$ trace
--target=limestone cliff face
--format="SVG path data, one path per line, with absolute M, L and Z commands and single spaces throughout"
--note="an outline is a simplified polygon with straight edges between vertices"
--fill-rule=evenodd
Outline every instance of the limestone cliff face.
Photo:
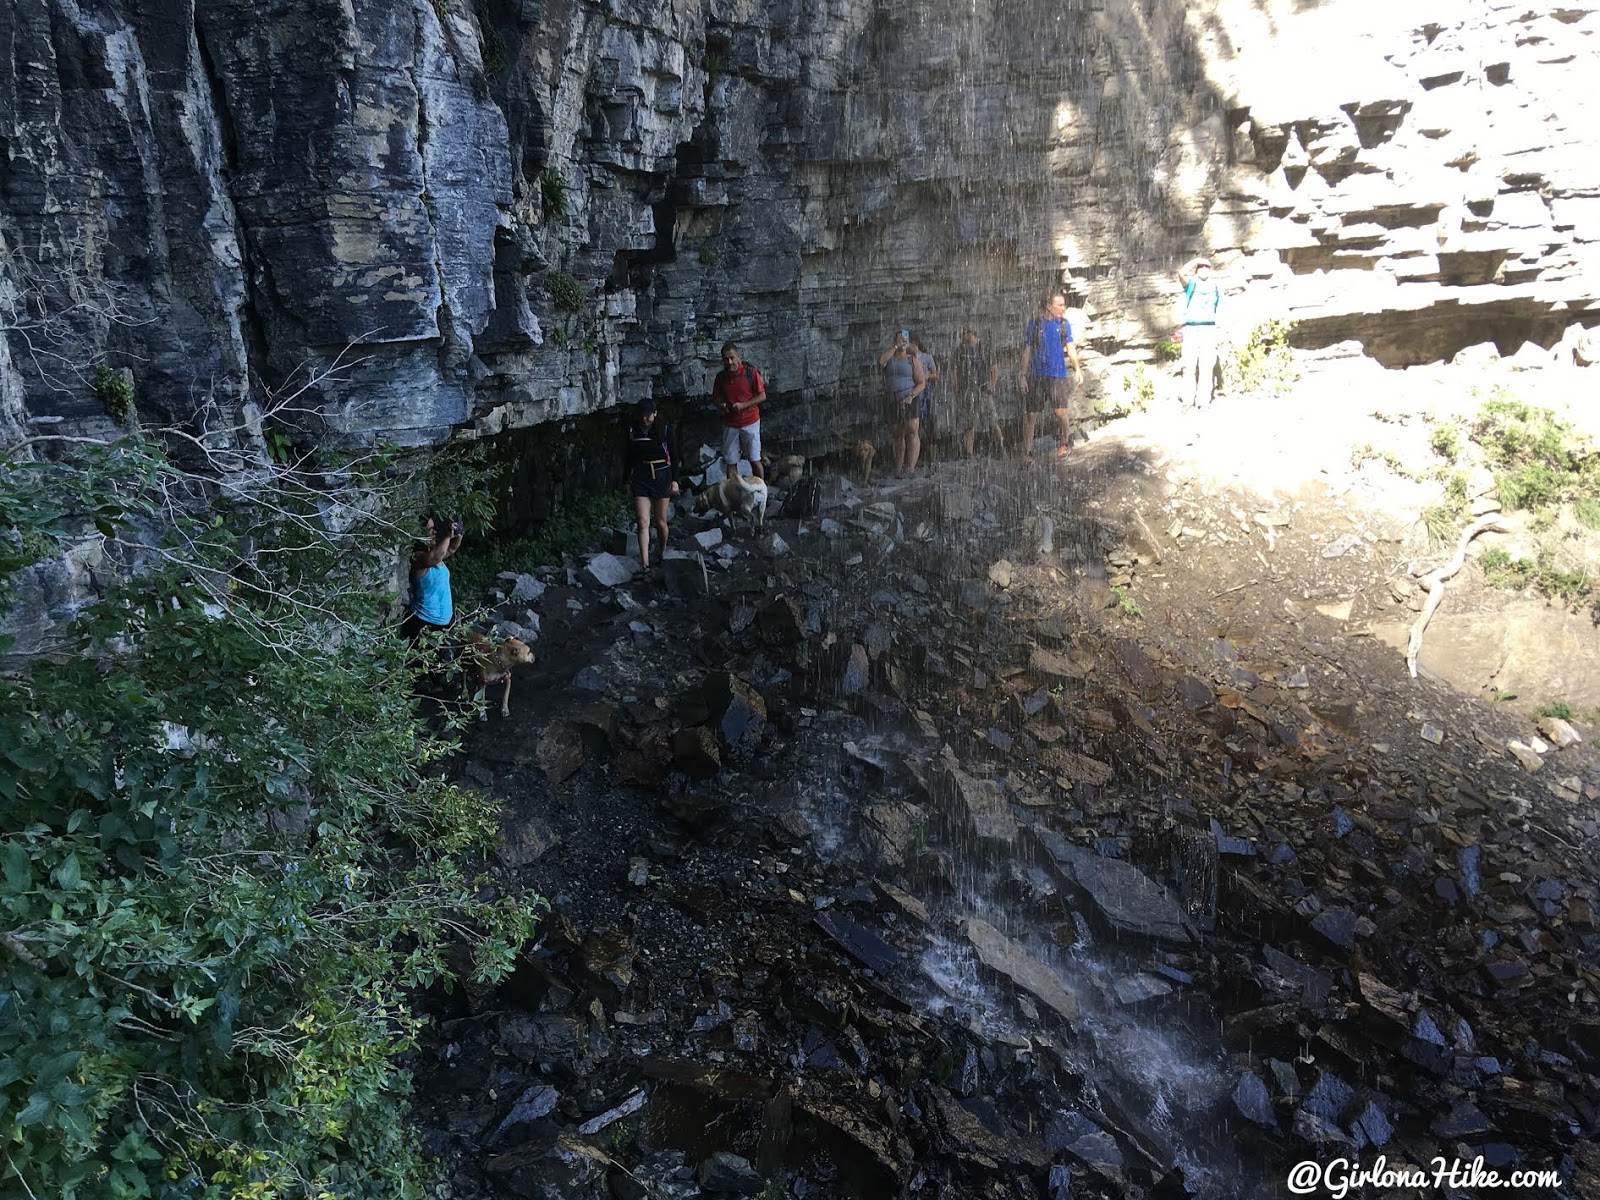
M 141 413 L 178 419 L 255 403 L 307 384 L 290 427 L 415 444 L 516 429 L 635 398 L 703 393 L 723 340 L 737 340 L 773 377 L 775 431 L 813 444 L 866 410 L 867 366 L 888 331 L 912 323 L 946 346 L 966 322 L 1011 341 L 1031 295 L 1066 272 L 1089 286 L 1092 345 L 1109 361 L 1142 357 L 1169 324 L 1173 266 L 1194 249 L 1214 250 L 1242 314 L 1295 317 L 1308 344 L 1356 338 L 1387 363 L 1444 357 L 1475 341 L 1552 346 L 1568 327 L 1599 322 L 1600 162 L 1583 150 L 1595 127 L 1596 2 L 1530 5 L 1291 0 L 1010 0 L 1006 3 L 792 0 L 12 0 L 0 20 L 0 233 L 17 297 L 0 366 L 7 406 L 81 430 L 106 421 L 86 363 L 131 367 Z M 23 333 L 49 328 L 58 358 Z

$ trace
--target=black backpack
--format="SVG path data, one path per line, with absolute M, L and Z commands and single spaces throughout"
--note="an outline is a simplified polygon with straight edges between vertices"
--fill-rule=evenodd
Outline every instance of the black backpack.
M 818 477 L 813 474 L 807 474 L 802 476 L 790 490 L 780 509 L 779 517 L 790 519 L 804 519 L 814 517 L 819 513 L 821 505 L 821 486 Z

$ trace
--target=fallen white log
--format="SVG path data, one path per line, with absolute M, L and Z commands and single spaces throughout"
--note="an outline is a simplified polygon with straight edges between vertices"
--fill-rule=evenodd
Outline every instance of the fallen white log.
M 1417 675 L 1417 663 L 1424 632 L 1435 611 L 1443 600 L 1446 582 L 1459 572 L 1464 565 L 1468 546 L 1481 533 L 1492 528 L 1503 529 L 1499 514 L 1490 514 L 1470 524 L 1462 533 L 1452 558 L 1426 575 L 1419 581 L 1428 588 L 1428 596 L 1423 608 L 1411 630 L 1407 649 L 1407 663 L 1410 674 L 1414 679 Z

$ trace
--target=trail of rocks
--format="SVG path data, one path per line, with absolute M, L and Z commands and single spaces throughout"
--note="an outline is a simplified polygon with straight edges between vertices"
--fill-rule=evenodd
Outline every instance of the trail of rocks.
M 1145 464 L 1089 459 L 1072 471 L 1021 475 L 956 465 L 865 492 L 830 478 L 822 513 L 772 522 L 759 546 L 742 532 L 648 580 L 584 563 L 507 583 L 507 617 L 536 618 L 540 661 L 517 676 L 511 719 L 490 721 L 454 769 L 504 807 L 496 886 L 546 895 L 553 910 L 509 982 L 428 997 L 429 1029 L 418 1058 L 418 1119 L 457 1196 L 1278 1196 L 1293 1161 L 1366 1151 L 1400 1163 L 1482 1155 L 1490 1165 L 1557 1165 L 1573 1198 L 1599 1192 L 1600 1012 L 1595 866 L 1585 844 L 1587 742 L 1557 750 L 1580 781 L 1576 801 L 1529 793 L 1525 769 L 1464 733 L 1476 717 L 1434 685 L 1397 696 L 1380 670 L 1295 623 L 1242 636 L 1200 632 L 1211 606 L 1193 589 L 1139 618 L 1107 606 L 1108 582 L 1161 550 L 1155 521 L 1108 518 L 1117 486 L 1144 487 Z

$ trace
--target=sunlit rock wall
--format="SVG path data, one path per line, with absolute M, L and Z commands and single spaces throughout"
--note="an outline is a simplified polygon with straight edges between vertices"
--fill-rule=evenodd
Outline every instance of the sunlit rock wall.
M 1387 363 L 1444 357 L 1475 341 L 1552 344 L 1570 324 L 1591 322 L 1600 273 L 1586 269 L 1600 225 L 1600 167 L 1593 155 L 1596 6 L 1289 0 L 930 0 L 610 0 L 15 0 L 0 11 L 0 226 L 20 293 L 48 297 L 31 316 L 55 338 L 53 357 L 9 330 L 8 395 L 25 386 L 29 412 L 69 432 L 105 426 L 89 365 L 129 366 L 145 417 L 189 419 L 293 394 L 289 431 L 421 443 L 527 427 L 639 397 L 703 394 L 723 340 L 734 339 L 771 375 L 773 433 L 812 450 L 869 413 L 869 365 L 888 330 L 912 324 L 943 349 L 967 322 L 1012 345 L 1031 296 L 1066 275 L 1088 287 L 1092 346 L 1109 359 L 1145 356 L 1170 324 L 1174 266 L 1195 249 L 1214 250 L 1245 318 L 1293 317 L 1308 344 L 1356 338 Z

